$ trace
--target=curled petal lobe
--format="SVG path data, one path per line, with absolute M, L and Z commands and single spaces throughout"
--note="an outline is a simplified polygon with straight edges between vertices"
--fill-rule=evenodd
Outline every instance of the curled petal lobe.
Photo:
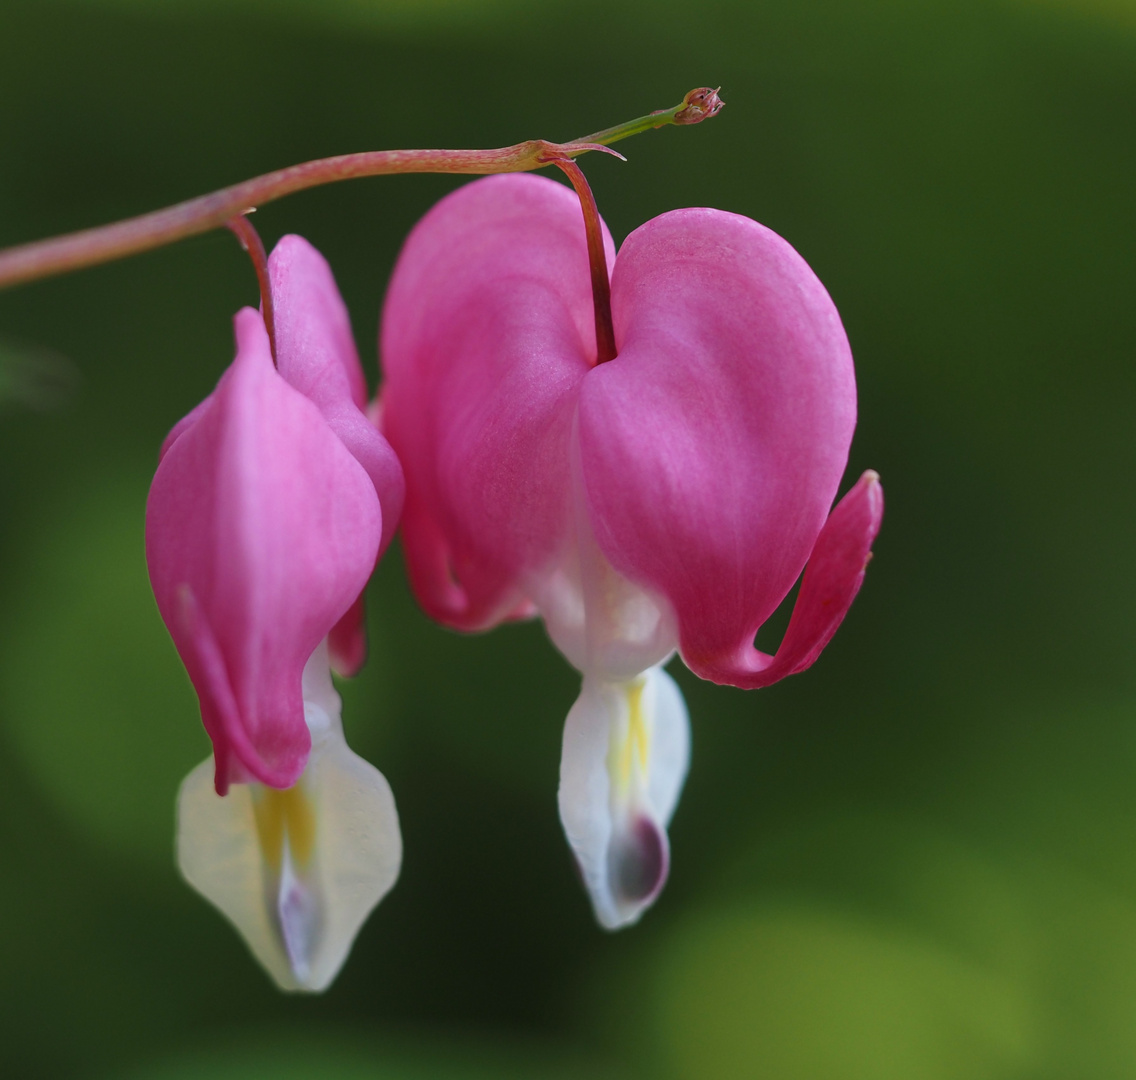
M 147 558 L 156 601 L 201 699 L 203 719 L 215 746 L 217 791 L 224 793 L 231 779 L 253 778 L 274 787 L 290 786 L 304 770 L 310 744 L 301 691 L 301 675 L 310 653 L 358 597 L 375 563 L 381 526 L 378 500 L 368 475 L 332 431 L 318 409 L 274 370 L 260 314 L 246 308 L 235 318 L 239 353 L 205 406 L 167 449 L 155 476 L 147 506 Z
M 382 343 L 384 373 L 384 429 L 406 469 L 409 493 L 404 528 L 408 565 L 414 591 L 429 614 L 458 629 L 481 629 L 513 614 L 526 599 L 522 581 L 557 559 L 571 524 L 569 451 L 578 389 L 595 358 L 594 325 L 587 249 L 578 199 L 566 186 L 531 175 L 502 175 L 469 184 L 442 200 L 414 229 L 401 254 L 384 307 Z
M 586 676 L 580 696 L 567 717 L 563 740 L 559 801 L 561 820 L 600 925 L 612 930 L 635 923 L 660 893 L 669 869 L 669 847 L 666 831 L 688 770 L 690 749 L 688 713 L 679 689 L 661 667 L 654 667 L 631 680 L 613 683 Z
M 675 610 L 684 660 L 697 668 L 701 657 L 731 652 L 754 636 L 800 574 L 828 513 L 843 471 L 855 421 L 855 389 L 851 354 L 834 305 L 803 259 L 780 237 L 747 218 L 712 210 L 684 210 L 661 215 L 635 231 L 622 246 L 614 272 L 612 298 L 619 357 L 589 373 L 579 396 L 579 441 L 587 503 L 599 548 L 625 577 L 666 597 Z
M 240 932 L 253 953 L 283 990 L 321 991 L 340 969 L 362 922 L 397 879 L 402 851 L 397 814 L 390 789 L 380 772 L 347 749 L 341 729 L 338 698 L 330 683 L 326 646 L 319 647 L 304 672 L 304 706 L 313 741 L 312 755 L 299 782 L 282 791 L 255 783 L 234 785 L 223 799 L 212 789 L 212 760 L 196 768 L 184 781 L 178 799 L 178 864 L 187 881 L 221 910 Z
M 774 657 L 756 650 L 750 642 L 742 642 L 732 654 L 704 659 L 692 650 L 690 665 L 696 674 L 711 681 L 749 688 L 765 686 L 810 667 L 835 633 L 863 583 L 872 543 L 879 529 L 883 512 L 883 494 L 877 473 L 869 470 L 836 506 L 821 532 L 806 567 L 799 594 L 782 643 Z

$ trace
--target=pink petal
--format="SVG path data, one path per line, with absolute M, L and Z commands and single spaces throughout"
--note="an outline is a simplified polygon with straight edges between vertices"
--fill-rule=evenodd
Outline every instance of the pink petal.
M 732 656 L 716 658 L 692 667 L 696 674 L 711 681 L 749 688 L 759 688 L 806 669 L 814 662 L 838 628 L 862 584 L 871 554 L 871 545 L 879 529 L 883 512 L 883 494 L 877 473 L 869 470 L 836 506 L 822 530 L 808 562 L 787 631 L 773 658 L 744 642 Z
M 209 395 L 176 423 L 163 441 L 159 451 L 159 461 L 163 458 L 175 441 L 187 430 L 195 424 L 212 400 L 212 395 Z
M 565 540 L 570 523 L 570 438 L 578 389 L 595 358 L 594 324 L 586 244 L 579 203 L 571 189 L 548 179 L 526 175 L 501 175 L 469 183 L 438 203 L 411 233 L 396 268 L 384 306 L 382 348 L 384 366 L 383 425 L 406 470 L 409 491 L 403 526 L 408 569 L 417 596 L 428 614 L 458 629 L 480 629 L 524 609 L 524 579 L 549 563 Z
M 282 375 L 306 396 L 322 405 L 344 398 L 353 402 L 359 411 L 366 410 L 368 396 L 364 374 L 358 357 L 347 311 L 327 261 L 308 241 L 294 233 L 281 237 L 268 260 L 277 335 L 286 340 L 278 342 L 277 362 Z
M 381 504 L 383 520 L 382 551 L 393 536 L 400 517 L 405 488 L 401 467 L 390 445 L 366 416 L 367 390 L 345 306 L 326 260 L 310 243 L 296 235 L 285 235 L 276 246 L 269 260 L 275 322 L 278 368 L 284 379 L 317 405 L 332 429 L 370 476 Z
M 622 246 L 613 275 L 613 310 L 619 356 L 589 373 L 579 397 L 579 430 L 584 482 L 597 543 L 617 570 L 633 581 L 666 596 L 676 612 L 683 658 L 695 672 L 733 672 L 731 664 L 791 588 L 815 545 L 843 472 L 855 422 L 855 388 L 851 354 L 836 309 L 810 268 L 784 240 L 750 219 L 707 208 L 664 213 L 635 231 Z
M 218 792 L 245 774 L 277 787 L 290 786 L 303 770 L 310 744 L 301 691 L 301 672 L 314 649 L 358 596 L 375 563 L 382 519 L 373 483 L 330 428 L 317 407 L 280 377 L 273 366 L 260 314 L 246 308 L 236 316 L 238 355 L 195 420 L 169 447 L 157 470 L 147 506 L 147 558 L 157 603 L 201 699 L 203 719 L 214 742 Z
M 345 677 L 352 677 L 360 671 L 366 659 L 367 643 L 365 616 L 365 596 L 361 593 L 345 614 L 330 631 L 328 642 L 331 668 L 338 675 Z

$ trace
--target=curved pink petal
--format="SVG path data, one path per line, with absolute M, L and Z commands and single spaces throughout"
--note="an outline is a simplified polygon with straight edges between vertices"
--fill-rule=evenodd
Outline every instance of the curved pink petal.
M 822 530 L 808 562 L 788 628 L 775 656 L 763 653 L 744 642 L 732 656 L 719 657 L 691 668 L 707 680 L 747 688 L 763 687 L 809 667 L 832 638 L 860 589 L 871 554 L 871 545 L 879 529 L 883 512 L 883 494 L 878 475 L 870 469 L 836 506 Z
M 371 477 L 381 505 L 383 520 L 382 551 L 393 536 L 400 517 L 405 489 L 403 474 L 396 455 L 384 437 L 366 417 L 367 391 L 347 312 L 328 263 L 314 247 L 300 236 L 288 234 L 279 241 L 268 260 L 272 288 L 278 369 L 283 378 L 318 406 L 331 428 Z
M 408 493 L 403 530 L 408 569 L 415 592 L 428 613 L 448 625 L 467 630 L 485 627 L 524 609 L 523 578 L 542 569 L 563 545 L 571 522 L 569 446 L 578 389 L 595 358 L 594 326 L 587 251 L 580 204 L 571 189 L 544 178 L 518 174 L 491 177 L 463 186 L 436 205 L 412 232 L 399 259 L 384 306 L 382 344 L 384 374 L 383 427 L 406 470 Z
M 301 674 L 311 653 L 358 596 L 374 565 L 382 523 L 374 485 L 313 404 L 275 372 L 260 314 L 245 308 L 235 318 L 238 354 L 204 407 L 169 447 L 157 470 L 147 504 L 147 560 L 157 603 L 201 700 L 203 720 L 214 742 L 218 792 L 245 775 L 277 787 L 292 785 L 304 768 L 310 744 L 301 691 Z
M 845 466 L 855 421 L 855 387 L 851 353 L 835 307 L 808 265 L 782 238 L 747 218 L 705 208 L 668 212 L 629 235 L 614 267 L 612 301 L 619 356 L 588 374 L 579 397 L 579 432 L 584 485 L 597 542 L 617 571 L 668 598 L 678 619 L 682 657 L 695 672 L 727 673 L 798 578 L 823 526 Z

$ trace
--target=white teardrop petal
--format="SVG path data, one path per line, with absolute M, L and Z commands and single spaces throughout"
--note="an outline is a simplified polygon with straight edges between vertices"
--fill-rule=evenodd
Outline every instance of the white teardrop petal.
M 178 799 L 178 864 L 186 880 L 229 918 L 263 966 L 283 990 L 325 990 L 339 970 L 362 923 L 398 878 L 402 849 L 397 813 L 389 785 L 379 771 L 352 752 L 337 732 L 326 737 L 314 753 L 300 782 L 285 793 L 238 783 L 222 798 L 213 789 L 212 758 L 200 765 L 184 780 Z M 301 814 L 307 819 L 289 833 L 285 824 Z M 257 799 L 263 800 L 257 822 Z
M 634 923 L 657 896 L 665 880 L 670 859 L 666 832 L 689 765 L 689 723 L 686 708 L 677 686 L 660 667 L 652 667 L 635 679 L 618 683 L 585 676 L 580 696 L 567 717 L 563 739 L 559 801 L 561 819 L 600 924 L 611 930 Z
M 390 787 L 380 772 L 346 747 L 340 717 L 340 699 L 331 682 L 326 641 L 316 649 L 302 672 L 305 718 L 312 736 L 312 751 L 303 776 L 291 789 L 280 791 L 257 784 L 234 783 L 224 798 L 214 793 L 212 757 L 190 773 L 182 785 L 178 801 L 178 862 L 185 879 L 232 920 L 252 951 L 282 989 L 318 991 L 328 986 L 341 966 L 363 921 L 398 878 L 402 851 L 397 813 Z

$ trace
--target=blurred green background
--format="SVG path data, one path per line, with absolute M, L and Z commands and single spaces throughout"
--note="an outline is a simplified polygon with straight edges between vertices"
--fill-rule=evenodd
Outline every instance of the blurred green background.
M 624 145 L 629 164 L 598 156 L 584 163 L 617 241 L 650 216 L 681 205 L 710 205 L 755 216 L 788 238 L 811 263 L 841 308 L 857 360 L 861 413 L 848 479 L 870 466 L 881 472 L 890 503 L 866 585 L 842 631 L 809 673 L 755 694 L 703 685 L 676 666 L 695 726 L 692 774 L 672 828 L 672 882 L 639 928 L 610 937 L 594 927 L 559 830 L 555 800 L 560 728 L 578 683 L 535 623 L 465 640 L 429 624 L 413 605 L 396 547 L 372 584 L 372 662 L 344 692 L 348 739 L 388 775 L 402 814 L 406 853 L 401 881 L 364 928 L 338 981 L 321 999 L 280 996 L 223 919 L 179 881 L 172 860 L 173 796 L 180 778 L 209 751 L 192 694 L 149 596 L 142 547 L 144 497 L 162 435 L 211 387 L 232 356 L 230 315 L 257 295 L 247 260 L 223 232 L 131 260 L 0 294 L 0 1075 L 22 1078 L 500 1080 L 1107 1080 L 1136 1077 L 1136 206 L 1136 8 L 1126 0 L 659 0 L 277 0 L 0 0 L 0 244 L 16 243 L 150 209 L 286 164 L 329 153 L 404 146 L 495 146 L 534 136 L 563 140 L 675 102 L 693 85 L 722 85 L 727 110 L 701 128 L 656 132 Z M 256 214 L 266 242 L 301 231 L 333 262 L 372 381 L 378 306 L 402 237 L 455 179 L 402 176 L 295 195 Z

